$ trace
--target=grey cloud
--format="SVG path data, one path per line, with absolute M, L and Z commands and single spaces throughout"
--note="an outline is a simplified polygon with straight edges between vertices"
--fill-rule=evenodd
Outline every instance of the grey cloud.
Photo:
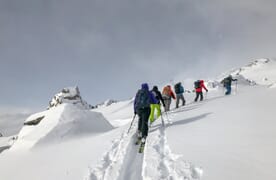
M 23 106 L 26 104 L 44 106 L 54 93 L 64 86 L 78 84 L 88 102 L 96 103 L 107 98 L 125 99 L 133 95 L 141 82 L 146 81 L 156 84 L 168 81 L 173 77 L 181 73 L 188 77 L 206 77 L 213 76 L 229 68 L 241 65 L 254 58 L 274 56 L 275 35 L 276 25 L 274 8 L 276 4 L 273 0 L 246 0 L 241 2 L 213 0 L 141 0 L 137 1 L 121 0 L 46 0 L 1 0 L 0 5 L 0 62 L 0 81 L 3 86 L 1 98 L 3 104 L 11 104 Z M 23 95 L 18 92 L 18 88 L 22 90 Z M 7 95 L 12 97 L 7 99 Z

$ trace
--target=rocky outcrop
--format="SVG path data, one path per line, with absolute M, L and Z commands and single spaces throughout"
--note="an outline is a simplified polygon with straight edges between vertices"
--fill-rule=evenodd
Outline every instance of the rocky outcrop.
M 44 119 L 45 116 L 42 116 L 38 117 L 34 119 L 32 119 L 29 121 L 24 122 L 24 125 L 35 125 L 39 124 L 42 119 Z
M 54 107 L 55 107 L 61 104 L 66 103 L 78 105 L 83 107 L 87 109 L 92 109 L 93 107 L 93 106 L 89 104 L 85 101 L 82 98 L 80 94 L 79 88 L 77 86 L 75 87 L 70 87 L 64 88 L 58 93 L 53 97 L 49 103 L 49 105 L 48 109 Z

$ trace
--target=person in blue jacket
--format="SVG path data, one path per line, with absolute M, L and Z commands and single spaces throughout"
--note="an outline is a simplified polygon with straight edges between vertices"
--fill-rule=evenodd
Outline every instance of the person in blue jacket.
M 180 81 L 179 83 L 175 84 L 174 89 L 175 89 L 176 99 L 176 108 L 180 107 L 179 106 L 179 101 L 182 100 L 182 106 L 184 106 L 186 101 L 185 100 L 183 93 L 184 93 L 184 88 L 181 83 Z
M 136 115 L 137 113 L 139 117 L 138 126 L 138 138 L 141 138 L 142 142 L 145 142 L 146 138 L 148 135 L 148 122 L 151 110 L 150 105 L 153 104 L 157 104 L 158 102 L 154 96 L 152 92 L 149 91 L 149 87 L 147 83 L 143 83 L 141 86 L 141 87 L 136 94 L 134 102 L 134 112 Z

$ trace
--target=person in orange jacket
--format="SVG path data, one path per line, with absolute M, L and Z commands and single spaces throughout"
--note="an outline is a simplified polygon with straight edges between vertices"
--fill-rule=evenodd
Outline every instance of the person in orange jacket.
M 170 110 L 171 98 L 176 99 L 176 97 L 173 91 L 172 90 L 170 85 L 168 85 L 164 87 L 162 92 L 162 96 L 164 100 L 165 106 L 165 111 L 169 111 Z
M 207 93 L 208 91 L 209 90 L 205 87 L 204 82 L 203 80 L 198 80 L 194 82 L 195 89 L 196 95 L 196 97 L 194 101 L 197 102 L 197 101 L 200 95 L 200 101 L 204 100 L 203 99 L 202 87 L 203 88 L 204 88 Z

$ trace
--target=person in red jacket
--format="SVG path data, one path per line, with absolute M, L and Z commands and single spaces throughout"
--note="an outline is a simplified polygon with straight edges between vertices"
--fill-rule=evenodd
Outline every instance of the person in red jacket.
M 173 91 L 172 90 L 170 85 L 168 85 L 164 87 L 162 92 L 162 96 L 164 100 L 165 106 L 165 111 L 169 111 L 170 110 L 171 98 L 176 99 L 176 97 Z
M 208 91 L 209 90 L 205 87 L 204 82 L 203 80 L 198 80 L 194 82 L 195 87 L 196 97 L 194 101 L 196 102 L 198 99 L 200 95 L 200 101 L 204 100 L 203 99 L 203 95 L 202 88 L 204 88 L 207 93 Z

